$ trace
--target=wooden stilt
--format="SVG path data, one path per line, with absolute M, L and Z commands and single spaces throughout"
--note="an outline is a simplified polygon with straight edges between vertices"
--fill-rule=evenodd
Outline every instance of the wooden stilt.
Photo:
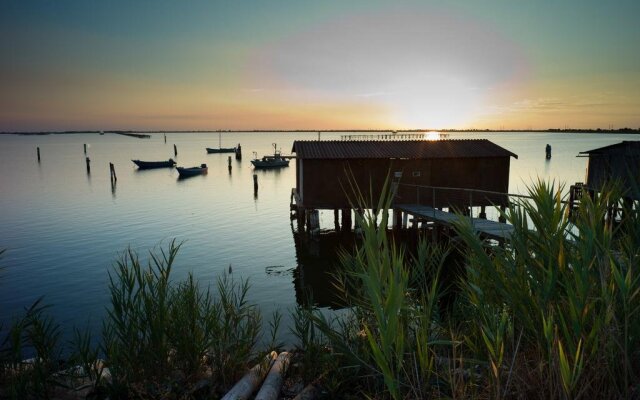
M 397 209 L 393 209 L 393 228 L 396 229 L 400 229 L 402 225 L 402 211 L 401 211 Z
M 500 206 L 501 215 L 499 216 L 498 221 L 502 223 L 506 223 L 506 218 L 502 215 L 504 214 L 506 210 L 506 206 Z
M 346 208 L 348 209 L 342 209 L 341 213 L 342 213 L 341 217 L 342 221 L 342 231 L 346 232 L 350 232 L 352 227 L 352 224 L 351 209 Z

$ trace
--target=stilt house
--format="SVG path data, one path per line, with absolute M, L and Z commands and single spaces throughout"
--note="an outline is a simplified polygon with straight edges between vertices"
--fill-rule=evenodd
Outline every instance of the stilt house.
M 296 187 L 293 192 L 298 209 L 349 209 L 355 206 L 375 207 L 386 180 L 396 190 L 395 203 L 423 204 L 440 208 L 477 206 L 506 205 L 507 197 L 501 194 L 508 194 L 510 158 L 518 156 L 486 139 L 469 140 L 405 141 L 295 141 L 292 150 L 296 155 Z M 364 194 L 367 204 L 352 204 L 355 186 Z M 459 189 L 473 189 L 486 192 L 480 195 Z
M 624 141 L 619 143 L 591 150 L 580 152 L 580 156 L 588 156 L 588 163 L 586 181 L 586 186 L 589 191 L 601 192 L 604 186 L 609 182 L 616 181 L 621 185 L 621 189 L 626 190 L 625 198 L 636 201 L 640 200 L 640 141 Z

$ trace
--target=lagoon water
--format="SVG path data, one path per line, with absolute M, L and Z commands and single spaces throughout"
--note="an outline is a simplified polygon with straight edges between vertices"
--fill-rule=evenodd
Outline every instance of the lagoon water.
M 251 284 L 250 301 L 260 305 L 266 318 L 274 309 L 284 312 L 283 324 L 287 324 L 287 312 L 296 305 L 295 279 L 298 262 L 289 214 L 290 193 L 295 184 L 295 161 L 290 167 L 275 171 L 258 171 L 259 195 L 254 199 L 251 160 L 253 150 L 259 155 L 272 153 L 272 142 L 288 154 L 294 140 L 316 140 L 318 133 L 222 133 L 222 148 L 242 143 L 243 161 L 233 160 L 231 175 L 226 168 L 228 154 L 206 154 L 205 147 L 218 147 L 218 133 L 167 133 L 166 145 L 161 132 L 146 140 L 113 134 L 74 134 L 35 136 L 0 135 L 0 249 L 7 249 L 0 263 L 0 322 L 3 326 L 42 295 L 51 306 L 50 313 L 66 327 L 88 325 L 97 333 L 108 301 L 108 272 L 121 252 L 130 246 L 144 256 L 150 249 L 167 246 L 173 238 L 183 243 L 174 268 L 174 279 L 183 279 L 190 271 L 203 283 L 212 282 L 231 267 L 233 278 L 248 278 Z M 520 156 L 511 161 L 510 193 L 523 193 L 530 182 L 538 177 L 568 184 L 585 180 L 586 158 L 576 158 L 579 152 L 627 140 L 640 140 L 640 135 L 533 133 L 456 133 L 448 138 L 487 138 Z M 178 166 L 209 165 L 209 174 L 178 181 L 176 169 L 136 170 L 130 159 L 165 160 L 173 156 L 173 143 L 178 147 Z M 114 162 L 118 179 L 115 187 L 110 184 L 109 162 Z M 83 146 L 86 142 L 91 162 L 91 174 L 86 172 Z M 333 214 L 326 210 L 321 216 L 321 223 L 331 227 Z M 546 143 L 553 146 L 553 158 L 547 162 L 543 156 Z M 322 133 L 322 140 L 339 139 L 341 133 Z M 37 162 L 35 149 L 40 146 L 42 162 Z M 312 285 L 320 288 L 331 284 L 325 280 Z M 291 338 L 285 331 L 281 336 L 285 342 Z

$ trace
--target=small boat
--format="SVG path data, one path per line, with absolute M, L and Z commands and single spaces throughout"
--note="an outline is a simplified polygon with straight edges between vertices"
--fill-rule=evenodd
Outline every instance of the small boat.
M 274 142 L 274 154 L 264 156 L 260 159 L 256 158 L 251 161 L 255 169 L 265 169 L 274 168 L 285 167 L 289 165 L 289 160 L 285 158 L 281 155 L 281 151 L 277 150 L 277 146 Z
M 201 166 L 197 167 L 188 167 L 190 168 L 182 167 L 176 167 L 177 170 L 179 174 L 179 177 L 182 178 L 194 176 L 198 175 L 207 174 L 208 170 L 208 168 L 206 164 L 201 164 Z
M 209 148 L 207 147 L 206 149 L 207 153 L 211 154 L 212 153 L 234 153 L 236 152 L 236 148 L 235 147 L 231 148 Z
M 207 153 L 211 154 L 212 153 L 235 153 L 236 151 L 236 147 L 230 148 L 222 148 L 221 145 L 221 132 L 219 132 L 219 148 L 206 148 Z
M 137 165 L 139 169 L 148 169 L 159 168 L 172 167 L 176 165 L 176 162 L 172 159 L 170 159 L 166 161 L 150 161 L 132 160 L 133 163 Z

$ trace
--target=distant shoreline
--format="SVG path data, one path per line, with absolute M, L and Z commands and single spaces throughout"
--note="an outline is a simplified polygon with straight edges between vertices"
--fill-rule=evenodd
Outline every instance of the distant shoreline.
M 0 134 L 27 135 L 47 135 L 70 134 L 84 134 L 88 133 L 97 134 L 101 133 L 120 134 L 139 134 L 162 133 L 314 133 L 318 132 L 323 133 L 386 132 L 408 133 L 409 132 L 426 132 L 433 131 L 445 133 L 480 133 L 484 132 L 491 133 L 586 133 L 609 134 L 640 134 L 640 129 L 625 128 L 615 129 L 561 129 L 552 128 L 548 129 L 540 130 L 535 129 L 529 130 L 512 130 L 504 129 L 500 130 L 488 129 L 418 129 L 396 130 L 382 129 L 384 130 L 366 129 L 360 129 L 314 130 L 306 129 L 296 130 L 292 129 L 282 130 L 275 129 L 275 130 L 262 129 L 258 130 L 117 130 L 99 131 L 95 130 L 79 131 L 52 131 L 30 132 L 0 132 Z

